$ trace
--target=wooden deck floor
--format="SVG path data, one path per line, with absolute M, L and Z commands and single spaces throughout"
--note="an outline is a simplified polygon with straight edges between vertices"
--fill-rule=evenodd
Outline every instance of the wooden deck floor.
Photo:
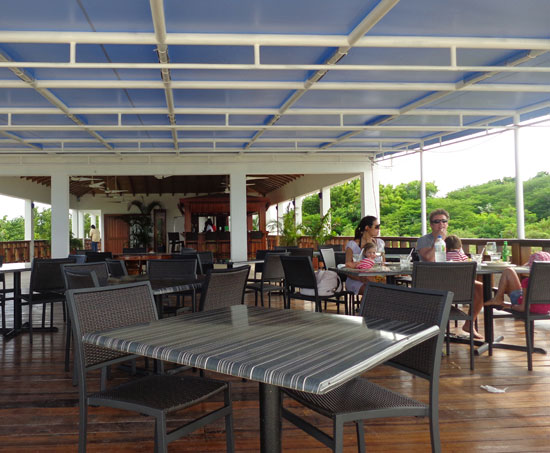
M 525 353 L 497 349 L 493 357 L 476 357 L 476 371 L 471 373 L 468 366 L 467 345 L 452 345 L 451 356 L 443 358 L 440 385 L 440 427 L 443 452 L 550 452 L 550 356 L 536 354 L 533 372 L 527 371 Z M 60 307 L 56 307 L 56 321 L 61 331 L 53 334 L 36 334 L 32 348 L 26 333 L 6 343 L 0 338 L 0 452 L 62 452 L 77 451 L 78 429 L 78 397 L 76 388 L 71 385 L 71 374 L 63 371 L 63 352 L 64 330 Z M 130 452 L 153 451 L 153 423 L 149 418 L 136 414 L 102 408 L 91 408 L 89 420 L 88 452 Z M 366 443 L 369 452 L 429 452 L 429 429 L 425 419 L 397 418 L 366 423 Z M 231 378 L 233 388 L 236 446 L 238 452 L 259 452 L 259 433 L 258 384 Z M 217 423 L 169 445 L 170 452 L 214 452 L 225 451 L 223 423 Z M 382 366 L 366 374 L 372 380 L 425 401 L 427 386 L 420 380 L 386 366 Z M 287 422 L 283 422 L 283 448 L 285 452 L 326 452 L 326 448 Z M 510 320 L 498 320 L 495 328 L 510 342 L 523 344 L 521 325 Z M 541 322 L 536 326 L 536 344 L 550 349 L 550 323 Z M 354 430 L 351 426 L 345 430 L 345 451 L 356 451 Z M 504 394 L 487 393 L 479 387 L 485 384 L 508 389 Z M 122 382 L 127 376 L 123 371 L 114 371 L 113 383 Z M 326 420 L 319 416 L 315 419 L 320 427 L 330 427 Z M 280 307 L 282 302 L 275 296 L 275 306 Z M 41 309 L 35 307 L 38 324 Z M 312 309 L 308 304 L 296 308 Z

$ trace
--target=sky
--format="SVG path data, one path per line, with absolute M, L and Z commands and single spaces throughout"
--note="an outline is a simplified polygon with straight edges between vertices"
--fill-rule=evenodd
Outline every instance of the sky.
M 450 191 L 469 185 L 477 185 L 492 180 L 515 176 L 514 163 L 514 136 L 512 130 L 502 133 L 468 140 L 425 151 L 424 156 L 425 181 L 435 183 L 439 190 L 437 196 L 444 196 Z M 521 179 L 525 181 L 541 171 L 550 172 L 550 119 L 542 123 L 521 128 L 520 133 L 520 141 L 521 159 L 520 163 Z M 420 179 L 419 155 L 416 154 L 378 162 L 380 183 L 396 185 Z M 24 215 L 24 200 L 0 195 L 0 219 L 5 216 L 9 219 Z M 47 206 L 38 204 L 39 209 Z

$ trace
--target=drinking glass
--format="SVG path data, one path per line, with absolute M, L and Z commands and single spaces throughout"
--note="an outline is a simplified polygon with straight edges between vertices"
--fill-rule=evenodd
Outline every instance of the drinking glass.
M 361 261 L 362 257 L 362 254 L 360 253 L 358 254 L 353 254 L 353 260 L 354 262 L 358 262 Z
M 492 263 L 493 262 L 500 261 L 501 259 L 501 253 L 493 253 L 490 255 Z
M 400 255 L 400 268 L 404 270 L 408 270 L 410 267 L 410 262 L 411 264 L 410 257 L 411 259 L 410 255 Z
M 471 254 L 472 259 L 477 263 L 480 264 L 482 263 L 483 255 L 481 254 Z
M 496 242 L 492 241 L 491 242 L 487 242 L 486 247 L 486 253 L 491 257 L 491 261 L 493 261 L 492 255 L 496 253 L 497 253 L 497 249 Z

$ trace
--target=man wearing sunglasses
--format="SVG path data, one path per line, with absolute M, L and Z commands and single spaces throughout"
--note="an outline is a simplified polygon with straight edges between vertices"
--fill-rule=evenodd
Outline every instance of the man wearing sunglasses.
M 438 236 L 442 236 L 443 241 L 446 237 L 449 218 L 449 213 L 443 209 L 438 209 L 431 212 L 429 216 L 430 225 L 432 232 L 419 238 L 417 242 L 417 248 L 421 261 L 435 262 L 435 250 L 434 243 Z

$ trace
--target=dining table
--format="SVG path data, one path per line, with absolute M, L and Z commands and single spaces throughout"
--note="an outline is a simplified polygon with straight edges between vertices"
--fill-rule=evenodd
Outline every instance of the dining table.
M 22 318 L 21 286 L 21 274 L 24 272 L 31 272 L 32 264 L 28 262 L 22 262 L 20 263 L 3 263 L 0 267 L 0 273 L 6 275 L 11 274 L 13 277 L 13 326 L 0 329 L 6 341 L 18 335 L 27 327 L 23 325 Z M 33 330 L 40 330 L 40 328 L 33 328 Z
M 262 452 L 280 452 L 282 428 L 280 401 L 280 387 L 318 394 L 324 394 L 408 349 L 438 334 L 440 329 L 434 325 L 371 319 L 367 320 L 362 317 L 236 305 L 230 307 L 163 319 L 143 324 L 83 335 L 83 342 L 115 350 L 259 382 L 260 414 L 260 446 Z
M 493 348 L 498 349 L 504 349 L 522 351 L 526 352 L 526 346 L 504 343 L 504 335 L 495 335 L 494 326 L 493 307 L 489 306 L 484 306 L 484 328 L 485 338 L 481 340 L 474 339 L 474 343 L 477 347 L 475 351 L 475 355 L 480 355 L 488 351 L 491 356 Z M 477 267 L 476 274 L 482 278 L 483 288 L 484 302 L 493 298 L 493 276 L 501 273 L 507 268 L 512 268 L 519 274 L 529 274 L 530 268 L 526 266 L 517 266 L 511 263 L 497 262 L 481 262 Z M 367 270 L 360 270 L 343 267 L 331 269 L 343 275 L 353 275 L 361 277 L 378 276 L 386 277 L 388 284 L 394 283 L 396 277 L 403 275 L 412 275 L 412 266 L 402 268 L 399 263 L 386 263 L 386 266 L 380 266 Z M 453 335 L 451 341 L 457 343 L 465 343 L 469 344 L 469 339 Z M 545 349 L 538 347 L 534 347 L 533 352 L 543 354 L 548 353 Z

